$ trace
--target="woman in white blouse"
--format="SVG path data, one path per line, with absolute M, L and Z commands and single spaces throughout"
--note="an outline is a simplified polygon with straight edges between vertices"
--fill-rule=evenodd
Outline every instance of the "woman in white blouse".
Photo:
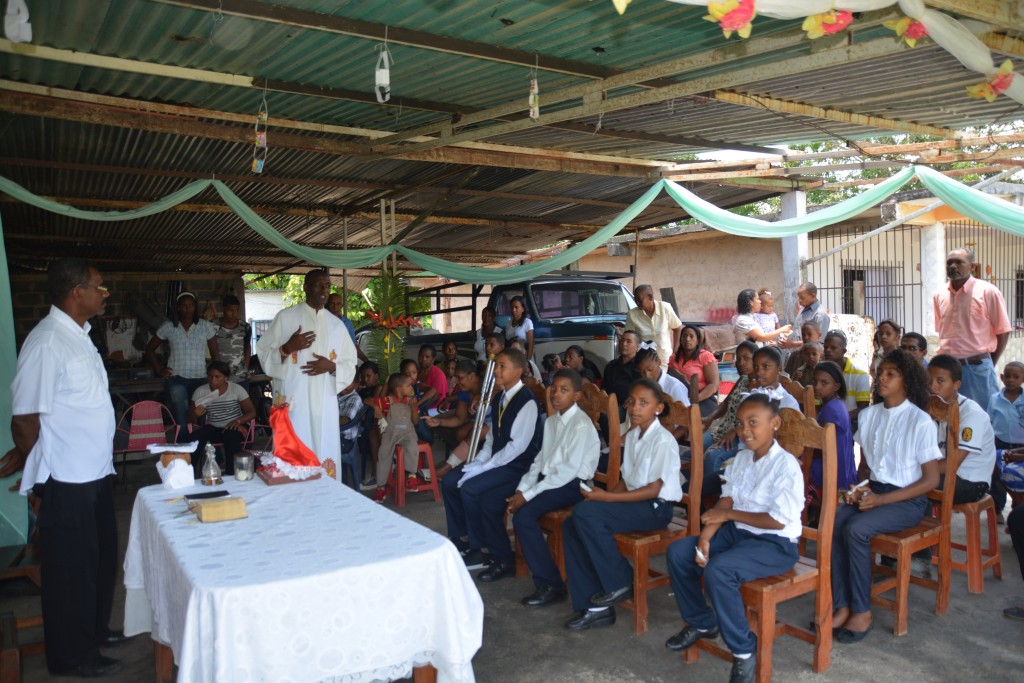
M 761 311 L 761 303 L 756 291 L 752 289 L 744 289 L 737 295 L 737 315 L 733 317 L 732 322 L 734 329 L 735 340 L 737 344 L 749 339 L 760 346 L 773 342 L 779 338 L 788 335 L 792 330 L 792 326 L 788 324 L 768 333 L 764 332 L 753 315 Z
M 924 410 L 930 398 L 928 374 L 914 357 L 897 348 L 885 356 L 878 370 L 873 405 L 861 411 L 855 440 L 861 447 L 863 455 L 858 478 L 869 479 L 869 486 L 851 488 L 842 495 L 845 504 L 838 509 L 835 517 L 832 556 L 833 625 L 836 639 L 841 643 L 859 643 L 872 628 L 871 599 L 871 569 L 873 562 L 869 541 L 876 535 L 904 530 L 920 522 L 928 509 L 927 493 L 939 484 L 939 462 L 943 456 L 937 445 L 935 424 Z
M 669 650 L 685 650 L 701 639 L 721 636 L 734 657 L 731 681 L 754 681 L 756 638 L 750 631 L 740 590 L 742 583 L 783 573 L 793 567 L 799 556 L 797 544 L 802 529 L 801 516 L 804 504 L 804 481 L 799 461 L 775 442 L 775 434 L 781 425 L 778 402 L 763 394 L 751 394 L 742 401 L 737 414 L 737 433 L 744 445 L 724 473 L 725 483 L 718 504 L 702 516 L 703 528 L 700 535 L 676 541 L 667 551 L 668 569 L 678 606 L 687 626 L 665 643 Z
M 527 358 L 532 361 L 534 349 L 534 326 L 528 314 L 524 297 L 515 295 L 510 301 L 510 307 L 511 317 L 505 328 L 505 334 L 507 341 L 516 338 L 522 340 Z
M 666 528 L 672 517 L 672 504 L 682 499 L 678 443 L 657 419 L 666 407 L 666 399 L 657 383 L 648 379 L 639 379 L 633 385 L 625 405 L 633 427 L 625 438 L 620 481 L 609 490 L 583 488 L 584 500 L 573 507 L 573 514 L 563 525 L 563 543 L 570 596 L 576 616 L 565 624 L 567 629 L 579 631 L 611 625 L 615 622 L 614 605 L 633 596 L 633 569 L 619 551 L 613 534 L 634 531 L 651 531 Z

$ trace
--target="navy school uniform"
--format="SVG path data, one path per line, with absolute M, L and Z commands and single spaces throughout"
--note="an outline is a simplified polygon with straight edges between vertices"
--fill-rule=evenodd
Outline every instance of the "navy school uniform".
M 514 558 L 504 520 L 508 497 L 514 493 L 521 478 L 528 471 L 541 447 L 540 411 L 533 393 L 520 383 L 497 396 L 490 412 L 490 431 L 474 462 L 457 467 L 441 481 L 441 490 L 445 508 L 449 538 L 458 545 L 461 538 L 468 535 L 470 550 L 489 549 L 494 561 L 510 565 Z
M 907 487 L 922 477 L 922 464 L 932 460 L 941 460 L 943 456 L 937 445 L 935 424 L 929 415 L 906 399 L 898 406 L 887 408 L 880 403 L 869 406 L 859 414 L 859 427 L 854 437 L 870 470 L 870 488 L 876 494 L 889 492 Z M 854 614 L 870 611 L 872 554 L 869 541 L 876 535 L 904 530 L 920 522 L 928 509 L 927 496 L 920 496 L 862 511 L 858 507 L 844 504 L 837 509 L 834 525 L 832 555 L 832 587 L 834 608 L 848 607 Z
M 573 507 L 573 515 L 563 524 L 563 544 L 569 588 L 573 609 L 578 612 L 591 609 L 590 597 L 597 593 L 615 591 L 633 584 L 633 568 L 618 550 L 613 534 L 634 531 L 651 531 L 666 528 L 672 517 L 672 504 L 682 499 L 679 464 L 678 445 L 671 434 L 656 419 L 640 438 L 639 429 L 633 429 L 626 435 L 621 475 L 627 489 L 633 491 L 660 479 L 662 488 L 656 498 L 637 502 L 601 502 L 584 500 Z
M 756 641 L 747 621 L 740 588 L 743 583 L 780 574 L 792 568 L 799 557 L 797 542 L 802 531 L 801 515 L 804 503 L 804 483 L 799 461 L 775 442 L 763 457 L 755 461 L 751 449 L 741 449 L 726 470 L 722 496 L 733 499 L 733 509 L 746 512 L 767 513 L 784 527 L 780 530 L 759 528 L 736 522 L 728 522 L 722 525 L 710 540 L 708 561 L 702 569 L 696 561 L 697 536 L 691 536 L 672 543 L 667 552 L 667 561 L 670 578 L 681 615 L 689 625 L 702 631 L 718 628 L 727 647 L 735 656 L 755 653 Z M 703 592 L 700 581 L 702 575 L 704 580 Z
M 573 506 L 582 500 L 579 483 L 594 476 L 600 452 L 600 440 L 590 417 L 575 404 L 563 413 L 551 416 L 544 423 L 541 450 L 530 469 L 522 478 L 517 487 L 527 501 L 513 516 L 513 523 L 524 558 L 531 571 L 537 589 L 546 585 L 556 588 L 565 588 L 559 570 L 551 554 L 539 525 L 539 519 L 549 512 Z

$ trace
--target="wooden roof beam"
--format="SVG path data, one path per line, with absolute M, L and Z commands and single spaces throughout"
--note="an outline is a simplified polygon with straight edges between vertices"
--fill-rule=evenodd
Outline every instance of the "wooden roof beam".
M 1017 0 L 927 0 L 927 5 L 935 9 L 939 9 L 995 25 L 999 27 L 1019 30 L 1024 29 L 1024 4 Z
M 385 158 L 443 147 L 458 143 L 484 139 L 528 129 L 540 125 L 544 126 L 589 116 L 660 103 L 674 98 L 687 97 L 706 92 L 731 88 L 769 78 L 775 78 L 846 65 L 899 53 L 907 49 L 903 43 L 884 38 L 853 45 L 842 44 L 838 47 L 826 48 L 780 62 L 737 69 L 708 76 L 701 76 L 669 86 L 591 101 L 584 99 L 581 104 L 546 113 L 542 112 L 538 120 L 525 119 L 478 128 L 440 137 L 433 141 L 394 147 L 389 151 L 369 158 Z M 496 118 L 486 113 L 472 115 L 484 120 Z M 602 82 L 588 86 L 604 90 Z M 487 112 L 498 111 L 500 107 Z
M 0 90 L 0 110 L 11 113 L 127 128 L 184 136 L 227 140 L 251 146 L 251 127 L 230 126 L 199 121 L 184 117 L 170 117 L 137 110 L 125 110 L 46 97 L 28 97 Z M 614 162 L 602 162 L 572 158 L 572 154 L 549 150 L 535 150 L 534 154 L 504 153 L 467 148 L 447 148 L 412 154 L 396 154 L 394 158 L 444 163 L 467 164 L 494 167 L 625 177 L 650 178 L 658 170 L 640 159 L 635 164 L 626 159 Z M 354 143 L 330 138 L 276 133 L 272 139 L 271 146 L 310 152 L 350 156 L 356 151 Z
M 711 94 L 711 99 L 736 105 L 758 109 L 846 123 L 868 127 L 953 139 L 957 136 L 957 132 L 951 129 L 871 115 L 862 114 L 821 107 L 763 96 L 725 90 L 718 90 Z

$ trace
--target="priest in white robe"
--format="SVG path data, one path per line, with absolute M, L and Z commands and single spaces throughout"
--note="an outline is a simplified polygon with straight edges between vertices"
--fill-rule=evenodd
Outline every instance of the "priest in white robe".
M 271 376 L 275 395 L 282 395 L 290 404 L 289 414 L 297 437 L 314 452 L 323 464 L 331 459 L 340 472 L 340 439 L 337 395 L 353 381 L 356 368 L 356 349 L 343 323 L 325 307 L 329 294 L 329 276 L 324 270 L 312 270 L 306 274 L 304 284 L 305 302 L 280 311 L 257 344 L 257 352 L 264 371 Z

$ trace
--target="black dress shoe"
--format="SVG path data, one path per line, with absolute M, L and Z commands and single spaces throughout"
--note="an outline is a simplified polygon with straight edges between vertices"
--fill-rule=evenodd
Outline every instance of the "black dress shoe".
M 752 654 L 751 656 L 744 659 L 733 657 L 733 663 L 730 675 L 729 683 L 752 683 L 755 681 L 756 665 L 756 656 Z
M 132 637 L 126 637 L 122 631 L 109 631 L 104 635 L 99 637 L 98 641 L 99 647 L 115 647 L 123 645 L 132 640 Z
M 87 678 L 95 678 L 108 676 L 118 672 L 122 666 L 120 661 L 99 655 L 88 663 L 68 668 L 49 672 L 55 676 L 65 676 Z
M 592 611 L 588 610 L 577 614 L 577 616 L 565 623 L 565 627 L 570 630 L 579 631 L 610 626 L 614 624 L 616 618 L 614 608 L 608 608 L 600 611 Z
M 591 604 L 598 607 L 608 607 L 613 606 L 624 600 L 632 599 L 633 595 L 633 586 L 625 586 L 625 587 L 612 591 L 604 593 L 597 593 L 590 597 Z
M 565 600 L 567 596 L 567 591 L 565 587 L 558 588 L 545 584 L 537 589 L 533 594 L 521 600 L 521 604 L 532 607 L 541 607 Z
M 514 563 L 504 564 L 506 563 L 495 562 L 482 572 L 479 575 L 480 580 L 484 582 L 492 582 L 497 581 L 503 578 L 510 577 L 515 575 L 515 567 Z
M 680 651 L 685 650 L 691 647 L 700 639 L 712 639 L 718 637 L 720 631 L 717 627 L 703 632 L 689 625 L 675 635 L 669 638 L 665 643 L 665 648 L 675 651 Z

